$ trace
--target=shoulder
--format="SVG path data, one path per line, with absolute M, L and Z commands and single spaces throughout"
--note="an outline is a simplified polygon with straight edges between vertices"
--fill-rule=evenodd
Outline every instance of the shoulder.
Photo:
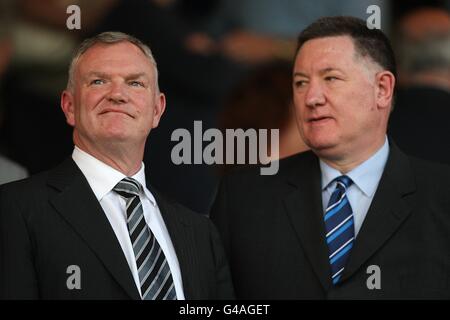
M 418 180 L 425 183 L 438 184 L 446 184 L 450 185 L 450 166 L 448 165 L 430 161 L 421 159 L 415 157 L 409 156 L 411 167 L 415 175 Z
M 0 186 L 0 192 L 9 193 L 19 193 L 29 196 L 33 193 L 45 192 L 49 188 L 62 189 L 73 181 L 74 178 L 83 176 L 81 172 L 76 165 L 72 158 L 67 158 L 67 159 L 52 169 L 35 174 L 25 179 L 8 183 Z
M 26 179 L 5 184 L 0 187 L 0 216 L 1 224 L 8 225 L 12 228 L 14 228 L 21 223 L 22 219 L 29 224 L 41 211 L 46 209 L 46 199 L 48 198 L 46 184 L 47 172 L 38 174 Z
M 289 179 L 294 175 L 301 174 L 306 171 L 313 169 L 318 162 L 318 158 L 310 151 L 306 151 L 274 162 L 272 165 L 278 169 L 274 174 L 268 175 L 261 174 L 261 166 L 255 166 L 232 170 L 232 171 L 223 177 L 222 184 L 231 184 L 239 189 L 246 188 L 251 185 L 256 186 L 263 186 L 274 185 L 280 182 Z
M 441 212 L 446 218 L 450 212 L 450 166 L 425 160 L 414 157 L 401 154 L 401 160 L 397 160 L 395 165 L 391 166 L 388 173 L 391 178 L 389 183 L 397 185 L 397 190 L 414 202 L 415 208 L 427 208 L 426 211 L 430 212 L 431 208 L 435 208 L 431 212 Z
M 444 202 L 450 204 L 450 166 L 443 164 L 424 160 L 412 157 L 409 157 L 415 180 L 418 190 L 429 195 L 427 197 L 435 199 L 438 203 Z
M 5 200 L 5 197 L 10 197 L 24 199 L 24 197 L 29 198 L 38 193 L 42 192 L 46 184 L 48 176 L 48 171 L 46 171 L 21 180 L 8 183 L 4 184 L 0 186 L 0 193 L 2 201 Z
M 8 205 L 12 211 L 12 209 L 31 209 L 28 211 L 36 211 L 37 208 L 45 206 L 48 202 L 49 198 L 56 194 L 72 182 L 75 177 L 82 175 L 81 171 L 77 170 L 75 163 L 69 158 L 56 167 L 52 169 L 33 175 L 31 177 L 21 180 L 8 183 L 0 186 L 0 205 L 3 209 Z
M 26 169 L 14 162 L 0 155 L 0 184 L 25 178 L 29 175 Z
M 449 185 L 450 173 L 450 167 L 447 165 L 418 158 L 403 152 L 396 144 L 391 141 L 391 148 L 385 171 L 391 177 L 392 182 L 400 180 L 407 181 L 411 184 L 412 182 L 417 186 L 441 186 Z

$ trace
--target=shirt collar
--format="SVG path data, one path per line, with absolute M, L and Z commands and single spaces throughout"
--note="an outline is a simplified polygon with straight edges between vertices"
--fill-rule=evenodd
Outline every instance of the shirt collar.
M 98 201 L 101 201 L 105 195 L 112 191 L 118 182 L 127 177 L 122 173 L 75 146 L 72 154 L 72 158 L 85 176 L 95 195 Z M 156 202 L 153 196 L 146 186 L 145 171 L 145 166 L 143 162 L 140 169 L 136 174 L 131 177 L 136 180 L 142 185 L 145 195 L 155 207 Z
M 372 197 L 376 191 L 379 181 L 381 178 L 389 153 L 389 144 L 386 136 L 385 142 L 381 148 L 367 160 L 346 174 L 347 176 L 351 178 L 354 184 L 367 196 Z M 324 161 L 320 160 L 320 165 L 322 176 L 322 191 L 330 187 L 333 180 L 342 175 L 338 170 L 327 165 Z

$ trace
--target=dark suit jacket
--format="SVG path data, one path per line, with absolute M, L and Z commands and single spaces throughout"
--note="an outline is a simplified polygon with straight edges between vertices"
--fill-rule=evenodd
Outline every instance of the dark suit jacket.
M 391 143 L 390 155 L 379 185 L 364 222 L 356 239 L 340 284 L 332 286 L 324 224 L 321 194 L 321 176 L 318 158 L 310 151 L 280 161 L 280 171 L 272 176 L 260 176 L 257 168 L 227 176 L 222 183 L 211 213 L 211 218 L 216 224 L 223 239 L 238 299 L 363 299 L 450 298 L 450 177 L 449 168 L 443 165 L 429 163 L 408 157 Z M 380 275 L 381 290 L 369 290 L 367 284 L 376 274 Z M 380 273 L 367 272 L 367 268 L 372 265 L 379 266 Z
M 140 297 L 122 249 L 107 218 L 84 176 L 72 159 L 68 159 L 61 165 L 55 169 L 18 182 L 5 185 L 0 189 L 0 290 L 2 298 L 25 299 L 140 299 Z M 185 299 L 229 299 L 234 297 L 227 263 L 217 231 L 210 220 L 168 200 L 152 189 L 172 240 L 178 259 L 181 270 Z M 69 265 L 76 265 L 80 267 L 81 275 L 81 289 L 69 290 L 66 283 L 69 276 L 66 272 Z

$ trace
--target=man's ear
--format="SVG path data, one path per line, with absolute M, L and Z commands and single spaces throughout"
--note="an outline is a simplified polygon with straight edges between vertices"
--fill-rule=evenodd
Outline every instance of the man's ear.
M 158 125 L 163 113 L 164 113 L 166 106 L 166 99 L 164 94 L 162 93 L 158 93 L 155 102 L 153 113 L 153 123 L 152 128 L 156 128 Z
M 73 95 L 69 90 L 65 90 L 62 92 L 61 99 L 61 106 L 62 110 L 64 113 L 66 118 L 66 122 L 73 127 L 75 126 L 75 119 L 74 102 Z
M 378 108 L 388 108 L 391 106 L 392 102 L 395 84 L 396 80 L 394 75 L 389 71 L 383 71 L 376 74 L 376 99 Z

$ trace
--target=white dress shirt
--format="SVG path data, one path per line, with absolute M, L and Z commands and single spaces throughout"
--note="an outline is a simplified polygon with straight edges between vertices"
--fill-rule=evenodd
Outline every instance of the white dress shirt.
M 133 249 L 127 226 L 126 217 L 125 200 L 115 192 L 113 190 L 116 184 L 127 176 L 122 173 L 109 166 L 75 146 L 72 156 L 73 159 L 84 175 L 107 217 L 119 242 L 127 261 L 135 282 L 137 288 L 142 297 L 139 278 Z M 178 300 L 185 300 L 184 295 L 180 267 L 171 239 L 158 206 L 151 192 L 146 188 L 145 171 L 143 162 L 141 168 L 132 178 L 136 180 L 142 185 L 144 192 L 140 194 L 145 221 L 152 231 L 165 255 L 171 271 Z
M 387 137 L 386 136 L 384 145 L 374 154 L 367 160 L 346 174 L 350 178 L 352 179 L 353 183 L 347 190 L 346 194 L 352 209 L 353 213 L 355 232 L 355 238 L 358 233 L 362 225 L 370 206 L 382 175 L 389 155 L 389 146 Z M 331 196 L 336 187 L 336 182 L 332 181 L 343 174 L 331 167 L 320 159 L 320 165 L 322 177 L 322 196 L 324 215 Z

